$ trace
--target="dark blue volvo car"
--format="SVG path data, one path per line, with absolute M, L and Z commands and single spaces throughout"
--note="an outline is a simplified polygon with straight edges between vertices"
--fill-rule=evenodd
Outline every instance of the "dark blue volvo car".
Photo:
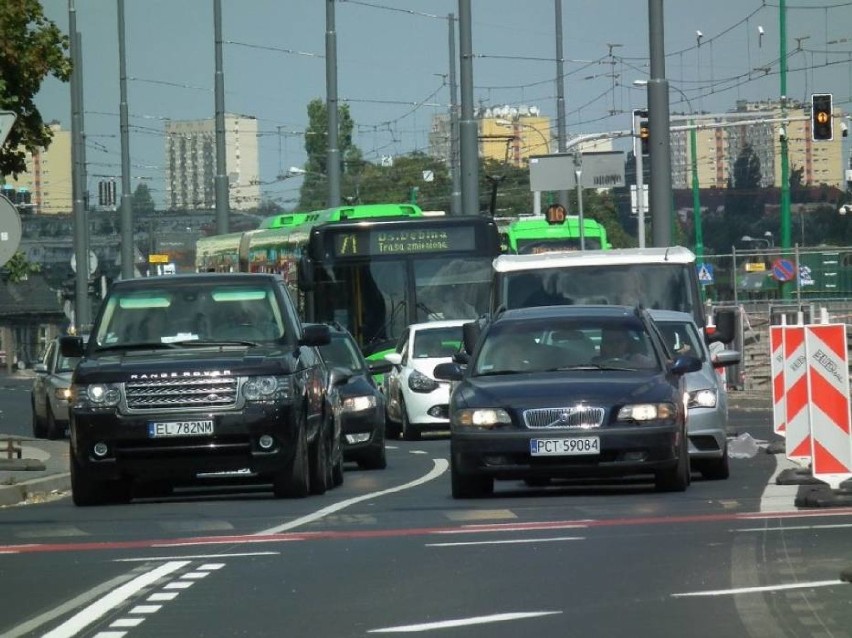
M 684 491 L 690 480 L 683 374 L 700 369 L 701 361 L 689 355 L 671 358 L 650 315 L 640 307 L 608 306 L 550 306 L 497 312 L 484 326 L 466 366 L 447 362 L 436 367 L 435 376 L 455 382 L 450 400 L 452 497 L 467 498 L 489 495 L 494 489 L 494 479 L 524 479 L 529 484 L 546 483 L 550 478 L 649 475 L 661 491 Z

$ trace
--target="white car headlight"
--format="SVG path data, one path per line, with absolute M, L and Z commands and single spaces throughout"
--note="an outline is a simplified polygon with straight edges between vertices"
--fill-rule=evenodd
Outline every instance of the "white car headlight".
M 486 429 L 495 427 L 499 425 L 511 425 L 512 421 L 510 416 L 507 411 L 501 408 L 476 408 L 472 409 L 463 409 L 459 410 L 452 415 L 452 421 L 454 426 L 465 428 L 482 428 Z
M 71 397 L 71 388 L 56 388 L 54 391 L 55 398 L 64 401 L 68 401 Z
M 623 406 L 619 411 L 617 421 L 640 421 L 667 420 L 673 418 L 677 412 L 674 405 L 667 403 L 661 403 L 657 404 L 633 404 Z
M 121 388 L 119 384 L 92 384 L 90 385 L 76 386 L 72 393 L 75 407 L 90 408 L 108 408 L 115 407 L 119 404 L 121 397 Z
M 247 401 L 260 401 L 283 400 L 291 399 L 293 395 L 292 382 L 289 376 L 258 376 L 254 377 L 247 377 L 244 382 L 242 388 L 243 395 Z
M 717 390 L 708 388 L 692 391 L 688 393 L 688 401 L 687 406 L 690 408 L 696 408 L 700 407 L 707 408 L 714 408 L 717 404 Z
M 373 395 L 346 397 L 342 403 L 342 412 L 359 412 L 368 410 L 376 407 L 377 403 L 376 397 Z

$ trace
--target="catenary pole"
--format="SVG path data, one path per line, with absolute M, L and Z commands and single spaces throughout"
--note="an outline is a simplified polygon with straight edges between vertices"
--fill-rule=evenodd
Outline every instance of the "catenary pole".
M 459 125 L 460 135 L 460 163 L 462 198 L 462 213 L 468 215 L 480 214 L 479 192 L 478 126 L 474 116 L 473 93 L 473 66 L 471 12 L 471 0 L 459 0 L 460 77 L 461 83 L 461 117 Z
M 329 208 L 339 207 L 341 203 L 341 159 L 339 145 L 339 127 L 337 65 L 337 52 L 335 14 L 335 0 L 326 0 L 326 96 L 328 131 L 327 159 L 326 174 L 328 179 L 327 204 Z
M 449 79 L 450 101 L 450 141 L 449 148 L 451 179 L 451 215 L 460 215 L 462 211 L 462 200 L 459 161 L 459 117 L 458 90 L 456 74 L 457 58 L 455 33 L 456 25 L 455 15 L 451 12 L 448 16 L 449 38 Z
M 650 76 L 647 89 L 648 93 L 649 128 L 651 132 L 649 140 L 650 168 L 649 205 L 651 211 L 652 229 L 652 239 L 654 247 L 666 247 L 671 245 L 672 233 L 672 194 L 670 137 L 668 133 L 670 127 L 668 82 L 665 77 L 665 60 L 663 0 L 649 0 L 649 30 Z
M 562 6 L 562 0 L 554 0 L 555 10 L 556 38 L 556 78 L 557 100 L 557 121 L 558 153 L 565 153 L 567 136 L 566 129 L 566 120 L 564 86 L 563 31 Z M 558 202 L 568 211 L 568 190 L 558 191 Z
M 780 136 L 781 174 L 781 232 L 780 242 L 782 250 L 789 250 L 791 246 L 791 208 L 788 145 L 789 124 L 785 121 L 782 125 L 784 129 L 784 134 Z M 788 115 L 787 108 L 787 53 L 786 4 L 786 0 L 779 0 L 780 79 L 780 95 L 781 117 L 786 120 Z M 781 286 L 782 298 L 790 298 L 791 287 L 789 282 L 783 282 Z
M 120 211 L 121 229 L 121 279 L 129 279 L 134 277 L 134 264 L 135 256 L 130 171 L 129 132 L 126 63 L 125 28 L 125 0 L 118 0 L 118 31 L 119 53 L 120 93 L 120 134 L 122 190 Z
M 215 186 L 216 234 L 226 234 L 229 229 L 229 217 L 228 182 L 226 157 L 224 86 L 222 36 L 222 9 L 221 0 L 214 0 L 215 72 L 214 77 L 215 125 L 216 165 Z

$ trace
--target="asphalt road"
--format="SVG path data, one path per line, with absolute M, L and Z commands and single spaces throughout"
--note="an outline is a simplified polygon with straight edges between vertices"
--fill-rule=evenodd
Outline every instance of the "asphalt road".
M 322 496 L 299 500 L 276 500 L 263 488 L 234 487 L 185 490 L 173 497 L 102 508 L 75 508 L 68 499 L 0 510 L 0 634 L 4 636 L 102 636 L 285 636 L 338 637 L 409 633 L 446 636 L 517 636 L 525 631 L 540 636 L 705 636 L 709 637 L 852 636 L 852 586 L 840 581 L 841 570 L 852 567 L 849 543 L 852 509 L 799 510 L 793 505 L 797 487 L 771 485 L 780 458 L 762 452 L 751 458 L 732 460 L 732 476 L 728 481 L 703 481 L 698 476 L 684 494 L 657 494 L 650 483 L 633 481 L 560 483 L 539 490 L 517 482 L 498 483 L 494 498 L 455 502 L 450 496 L 447 438 L 439 437 L 418 442 L 391 442 L 387 470 L 370 472 L 347 467 L 344 485 Z M 768 413 L 734 411 L 731 428 L 760 440 L 771 438 Z M 20 420 L 18 395 L 26 393 L 0 385 L 1 424 Z

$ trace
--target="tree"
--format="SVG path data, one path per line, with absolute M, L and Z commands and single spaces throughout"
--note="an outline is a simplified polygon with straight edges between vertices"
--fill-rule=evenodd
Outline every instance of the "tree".
M 328 113 L 324 100 L 317 98 L 309 103 L 307 109 L 309 122 L 305 134 L 305 149 L 308 157 L 304 167 L 306 171 L 301 189 L 299 206 L 299 210 L 314 210 L 324 208 L 327 200 Z M 341 193 L 353 193 L 355 181 L 351 174 L 357 174 L 362 159 L 360 151 L 352 142 L 352 135 L 354 124 L 347 104 L 338 107 L 338 147 L 343 165 Z
M 41 269 L 40 264 L 28 262 L 23 252 L 17 251 L 7 263 L 2 266 L 2 272 L 8 280 L 13 283 L 18 283 L 27 279 L 29 274 L 38 273 Z
M 140 183 L 132 194 L 132 208 L 134 213 L 145 214 L 153 213 L 155 210 L 155 204 L 148 187 L 145 183 Z
M 12 0 L 0 3 L 0 33 L 2 37 L 0 48 L 0 110 L 8 110 L 17 114 L 17 119 L 4 146 L 0 147 L 0 175 L 18 175 L 26 170 L 25 158 L 27 150 L 32 153 L 49 146 L 52 136 L 50 129 L 44 123 L 34 101 L 44 79 L 51 75 L 66 82 L 70 77 L 72 69 L 70 57 L 66 53 L 69 49 L 69 39 L 60 32 L 56 24 L 46 18 L 39 0 Z

